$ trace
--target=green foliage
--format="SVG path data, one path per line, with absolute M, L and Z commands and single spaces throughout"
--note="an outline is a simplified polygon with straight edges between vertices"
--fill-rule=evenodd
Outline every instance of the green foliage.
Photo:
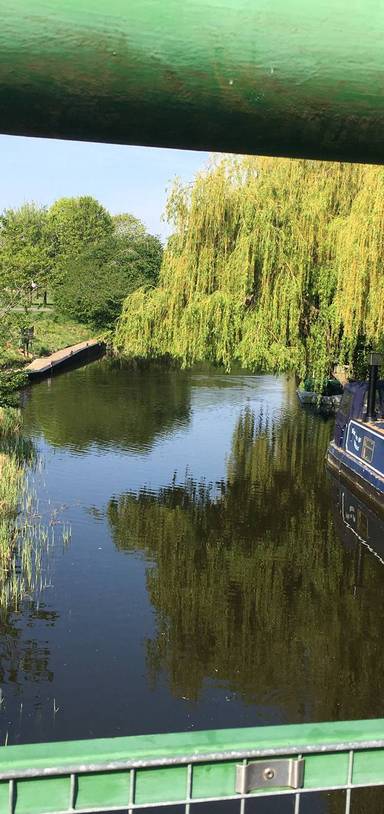
M 0 407 L 0 437 L 2 443 L 3 441 L 4 437 L 10 435 L 15 435 L 21 431 L 21 415 L 20 411 L 12 408 L 4 407 Z M 0 445 L 3 446 L 3 443 Z
M 207 171 L 198 175 L 192 188 L 175 185 L 168 202 L 167 215 L 175 230 L 165 251 L 159 287 L 152 291 L 139 290 L 127 298 L 115 335 L 115 349 L 124 356 L 159 356 L 170 354 L 185 365 L 204 358 L 229 367 L 236 360 L 246 367 L 274 372 L 294 369 L 303 377 L 309 373 L 319 385 L 328 376 L 335 361 L 354 365 L 358 342 L 381 344 L 384 326 L 383 223 L 384 172 L 381 168 L 300 160 L 242 157 L 226 157 L 213 162 Z
M 11 298 L 17 292 L 17 305 L 29 305 L 32 282 L 41 286 L 47 284 L 50 267 L 47 239 L 47 214 L 45 209 L 32 204 L 25 204 L 16 210 L 8 209 L 0 217 L 0 281 L 2 300 L 7 292 Z
M 93 328 L 109 329 L 119 315 L 125 297 L 137 287 L 144 285 L 156 285 L 162 258 L 162 246 L 158 238 L 149 235 L 140 221 L 130 214 L 123 214 L 112 217 L 100 203 L 90 196 L 76 198 L 63 198 L 57 201 L 47 210 L 32 204 L 26 204 L 16 210 L 8 209 L 0 217 L 0 370 L 12 363 L 18 367 L 24 362 L 17 350 L 20 346 L 20 333 L 24 328 L 35 326 L 34 355 L 44 355 L 65 346 L 89 338 Z M 60 324 L 53 324 L 52 313 L 48 319 L 38 312 L 39 306 L 46 304 L 47 291 L 53 295 Z M 80 326 L 79 322 L 85 323 L 88 327 Z M 5 383 L 3 390 L 9 391 Z
M 92 338 L 92 330 L 88 327 L 73 320 L 46 312 L 35 314 L 33 319 L 34 323 L 35 335 L 33 342 L 33 355 L 37 357 L 51 354 L 58 350 Z
M 7 406 L 17 406 L 18 400 L 17 391 L 26 385 L 28 381 L 28 377 L 24 370 L 5 369 L 0 371 L 0 407 Z
M 0 217 L 0 346 L 10 340 L 16 342 L 21 327 L 30 308 L 32 299 L 32 287 L 38 291 L 45 290 L 50 278 L 52 265 L 48 247 L 47 222 L 46 210 L 33 204 L 25 204 L 16 210 L 8 209 Z
M 48 211 L 48 227 L 50 239 L 50 249 L 60 270 L 61 260 L 69 256 L 79 256 L 83 251 L 85 246 L 92 245 L 104 240 L 107 236 L 112 234 L 113 230 L 112 218 L 104 207 L 96 200 L 90 196 L 83 196 L 76 198 L 61 198 L 52 205 Z
M 156 284 L 161 263 L 162 247 L 159 239 L 146 233 L 143 224 L 131 215 L 118 215 L 113 220 L 114 231 L 106 237 L 84 246 L 78 254 L 70 254 L 62 260 L 61 284 L 57 287 L 55 297 L 58 306 L 62 312 L 98 328 L 106 328 L 114 324 L 120 313 L 125 297 L 139 286 Z

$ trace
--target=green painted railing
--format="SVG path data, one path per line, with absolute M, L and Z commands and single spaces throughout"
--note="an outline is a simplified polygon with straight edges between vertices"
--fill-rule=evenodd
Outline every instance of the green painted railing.
M 384 5 L 382 0 L 270 0 L 100 0 L 0 0 L 0 132 L 88 140 L 176 147 L 379 162 L 384 162 L 384 109 L 383 76 Z
M 384 785 L 384 719 L 376 720 L 207 731 L 59 743 L 1 747 L 0 752 L 0 814 L 83 814 L 92 812 L 131 811 L 168 805 L 183 805 L 186 813 L 197 803 L 236 800 L 239 812 L 244 812 L 247 799 L 256 795 L 294 796 L 296 814 L 303 796 L 321 790 L 339 790 L 345 795 L 345 812 L 349 812 L 354 789 Z

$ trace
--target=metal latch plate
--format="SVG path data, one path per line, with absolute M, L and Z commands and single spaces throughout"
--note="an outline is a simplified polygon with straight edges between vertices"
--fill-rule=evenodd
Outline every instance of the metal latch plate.
M 236 766 L 236 784 L 235 789 L 237 793 L 245 794 L 253 790 L 277 787 L 286 787 L 294 789 L 303 787 L 304 773 L 304 759 L 274 759 L 262 761 L 258 761 Z

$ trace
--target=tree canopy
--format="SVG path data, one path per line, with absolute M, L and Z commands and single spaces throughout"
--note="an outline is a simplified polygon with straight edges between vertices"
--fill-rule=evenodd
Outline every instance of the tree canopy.
M 48 224 L 50 235 L 52 253 L 58 259 L 72 255 L 80 255 L 85 247 L 102 241 L 113 232 L 112 217 L 102 205 L 91 196 L 82 196 L 75 198 L 60 198 L 50 208 L 48 212 Z
M 293 369 L 320 382 L 327 377 L 335 362 L 351 364 L 355 370 L 360 348 L 383 345 L 384 317 L 383 232 L 384 170 L 378 167 L 299 160 L 231 156 L 214 160 L 206 171 L 199 174 L 192 186 L 175 185 L 168 200 L 167 216 L 174 230 L 166 248 L 158 287 L 154 290 L 139 289 L 127 298 L 115 337 L 116 350 L 126 356 L 173 356 L 185 365 L 204 359 L 229 367 L 236 360 L 246 367 L 274 372 Z
M 61 311 L 80 321 L 87 322 L 99 328 L 111 327 L 118 317 L 125 297 L 139 286 L 156 284 L 161 263 L 162 253 L 162 245 L 158 238 L 147 233 L 143 224 L 132 215 L 124 214 L 111 218 L 111 229 L 101 230 L 93 241 L 87 240 L 61 254 L 60 259 L 60 273 L 56 284 L 55 299 Z
M 45 208 L 29 203 L 22 206 L 18 209 L 6 209 L 0 217 L 0 340 L 9 339 L 13 332 L 25 319 L 24 313 L 28 310 L 31 298 L 32 286 L 45 287 L 49 278 L 51 269 L 51 260 L 48 249 L 47 226 L 47 214 Z M 13 311 L 15 307 L 22 308 L 22 313 Z
M 5 347 L 9 339 L 15 346 L 20 328 L 27 326 L 33 291 L 44 295 L 48 290 L 53 294 L 57 310 L 70 317 L 98 328 L 110 327 L 119 315 L 125 297 L 140 285 L 156 285 L 162 257 L 162 244 L 158 238 L 149 234 L 140 220 L 128 213 L 113 216 L 96 200 L 89 195 L 75 198 L 60 198 L 48 209 L 29 203 L 17 209 L 7 209 L 0 217 L 0 348 Z

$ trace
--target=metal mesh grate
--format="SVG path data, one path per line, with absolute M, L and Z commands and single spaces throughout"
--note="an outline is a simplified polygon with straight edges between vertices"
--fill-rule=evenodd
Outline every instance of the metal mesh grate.
M 263 750 L 262 758 L 251 753 L 239 759 L 239 753 L 223 752 L 168 758 L 112 763 L 96 763 L 51 769 L 37 768 L 0 774 L 0 790 L 8 788 L 8 814 L 39 814 L 38 804 L 45 814 L 97 814 L 126 811 L 160 810 L 165 807 L 183 807 L 185 814 L 190 814 L 198 804 L 234 801 L 237 810 L 242 814 L 250 810 L 249 802 L 265 797 L 292 800 L 292 814 L 300 814 L 301 801 L 306 795 L 324 791 L 339 791 L 345 794 L 344 814 L 350 814 L 353 789 L 384 786 L 384 740 L 360 744 L 339 744 L 306 746 L 304 751 L 295 753 L 291 747 L 288 754 L 280 749 Z M 276 765 L 282 768 L 292 780 L 292 786 L 276 787 Z M 245 778 L 252 784 L 252 777 L 264 778 L 255 786 L 238 791 L 240 777 L 244 788 Z M 44 795 L 44 783 L 47 787 L 46 801 L 39 804 L 34 791 Z M 300 772 L 293 773 L 289 770 L 300 764 Z M 122 800 L 122 788 L 126 788 L 126 798 Z M 89 795 L 100 798 L 89 802 Z M 324 774 L 323 780 L 318 780 L 319 772 Z M 217 781 L 217 794 L 212 788 Z M 273 780 L 274 786 L 268 787 Z

